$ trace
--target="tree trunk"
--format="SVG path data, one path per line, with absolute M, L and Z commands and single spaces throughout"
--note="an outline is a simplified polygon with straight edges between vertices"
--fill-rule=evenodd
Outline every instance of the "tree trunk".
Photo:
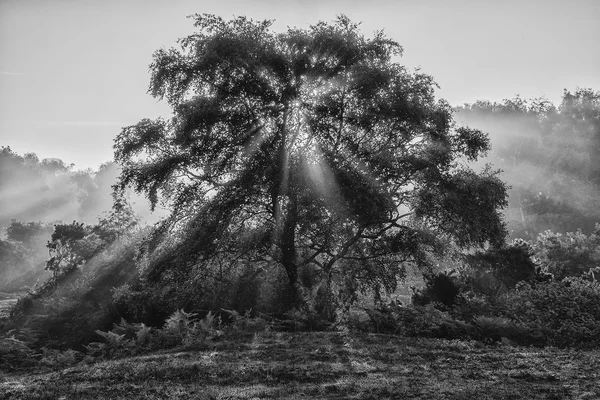
M 289 198 L 289 202 L 284 219 L 284 225 L 281 233 L 280 246 L 282 254 L 281 262 L 286 271 L 289 282 L 289 291 L 291 307 L 300 307 L 302 302 L 299 285 L 296 248 L 295 243 L 295 234 L 297 223 L 297 201 L 296 197 L 293 193 Z

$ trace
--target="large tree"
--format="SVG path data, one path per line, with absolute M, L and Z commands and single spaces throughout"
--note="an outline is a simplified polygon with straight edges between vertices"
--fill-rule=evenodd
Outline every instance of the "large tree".
M 131 186 L 148 196 L 153 206 L 164 200 L 171 208 L 171 214 L 156 231 L 155 241 L 171 232 L 177 242 L 149 265 L 148 276 L 155 279 L 168 270 L 179 272 L 219 264 L 282 268 L 287 275 L 293 304 L 301 302 L 308 286 L 324 287 L 339 294 L 349 287 L 393 288 L 405 264 L 424 266 L 430 262 L 429 255 L 443 249 L 442 242 L 464 247 L 502 243 L 505 233 L 499 210 L 506 205 L 506 187 L 489 167 L 477 174 L 466 165 L 488 149 L 490 143 L 482 132 L 466 128 L 454 129 L 451 106 L 434 98 L 434 82 L 429 75 L 408 72 L 398 61 L 403 48 L 380 32 L 366 39 L 356 25 L 343 16 L 331 24 L 321 22 L 307 29 L 290 28 L 282 34 L 270 31 L 271 21 L 256 22 L 242 17 L 227 21 L 211 15 L 194 15 L 196 33 L 180 41 L 181 48 L 162 49 L 155 52 L 149 93 L 168 102 L 174 111 L 171 119 L 144 120 L 123 129 L 115 141 L 115 158 L 122 165 L 119 187 Z M 302 280 L 302 272 L 310 270 L 311 283 Z

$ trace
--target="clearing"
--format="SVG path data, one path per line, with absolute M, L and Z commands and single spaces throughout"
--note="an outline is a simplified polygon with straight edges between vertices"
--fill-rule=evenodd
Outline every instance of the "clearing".
M 410 338 L 376 334 L 345 334 L 332 332 L 300 333 L 262 332 L 209 344 L 203 348 L 164 352 L 87 364 L 83 362 L 67 369 L 11 372 L 0 375 L 0 398 L 7 399 L 222 399 L 271 399 L 275 398 L 298 399 L 384 399 L 388 398 L 439 399 L 600 399 L 600 351 L 583 351 L 518 347 L 434 339 Z

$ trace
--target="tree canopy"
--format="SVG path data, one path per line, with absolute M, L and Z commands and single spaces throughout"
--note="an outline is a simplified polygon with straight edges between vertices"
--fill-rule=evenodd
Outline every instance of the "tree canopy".
M 252 264 L 259 271 L 274 267 L 286 272 L 293 305 L 302 301 L 307 289 L 324 288 L 339 295 L 349 288 L 393 289 L 406 264 L 424 267 L 431 263 L 430 255 L 442 252 L 448 242 L 462 248 L 503 243 L 505 232 L 500 211 L 506 204 L 506 187 L 489 166 L 478 174 L 466 165 L 490 149 L 488 138 L 479 130 L 455 128 L 449 104 L 435 99 L 433 78 L 420 72 L 410 72 L 398 62 L 403 48 L 380 32 L 367 39 L 357 25 L 342 15 L 332 23 L 320 22 L 306 29 L 288 28 L 283 34 L 270 31 L 271 21 L 255 21 L 242 17 L 227 21 L 211 15 L 193 15 L 197 32 L 179 41 L 180 48 L 160 49 L 154 55 L 149 93 L 168 102 L 174 111 L 171 119 L 146 119 L 123 129 L 115 140 L 115 158 L 122 168 L 118 188 L 132 187 L 148 196 L 153 207 L 162 202 L 170 207 L 171 213 L 155 231 L 152 246 L 169 237 L 176 242 L 153 259 L 148 268 L 148 277 L 157 279 L 168 270 L 183 274 L 195 271 Z M 302 279 L 308 270 L 312 280 Z

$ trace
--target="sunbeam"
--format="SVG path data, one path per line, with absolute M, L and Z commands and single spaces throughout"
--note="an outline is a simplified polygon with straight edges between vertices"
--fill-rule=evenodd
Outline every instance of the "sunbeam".
M 322 199 L 327 209 L 338 214 L 346 214 L 343 198 L 333 172 L 325 160 L 324 156 L 317 144 L 313 144 L 305 154 L 303 161 L 303 172 L 308 179 L 315 194 Z

